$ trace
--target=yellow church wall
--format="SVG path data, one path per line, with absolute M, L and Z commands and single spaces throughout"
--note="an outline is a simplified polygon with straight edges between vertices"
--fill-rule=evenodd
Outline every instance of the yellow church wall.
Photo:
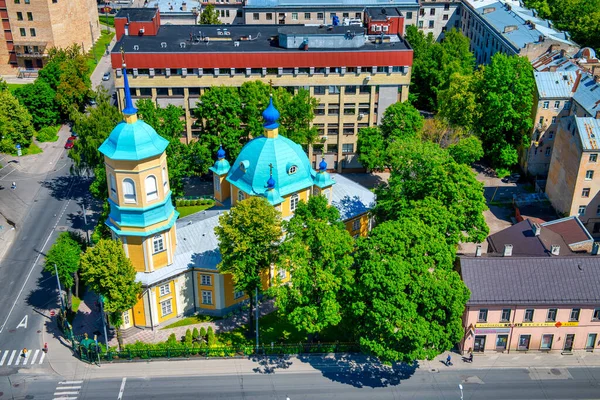
M 168 265 L 168 259 L 166 238 L 162 237 L 165 242 L 165 250 L 159 252 L 152 255 L 153 262 L 153 266 L 155 270 L 159 269 Z
M 247 194 L 236 187 L 232 185 L 231 186 L 231 195 L 232 203 L 231 201 L 232 206 L 233 206 L 237 205 L 238 201 L 239 192 L 245 193 L 244 194 L 244 199 L 248 198 L 249 197 Z
M 367 236 L 368 232 L 369 220 L 369 214 L 362 214 L 361 216 L 352 219 L 345 222 L 345 226 L 347 231 L 349 232 L 352 237 L 357 235 L 362 236 Z M 357 220 L 361 221 L 358 229 L 354 229 L 354 222 Z
M 215 179 L 219 181 L 220 185 L 220 192 L 215 191 L 215 197 L 219 202 L 223 202 L 228 198 L 230 197 L 231 193 L 231 187 L 230 183 L 226 180 L 226 175 L 222 175 L 222 176 L 215 175 Z
M 166 165 L 166 153 L 163 153 L 160 155 L 139 161 L 112 160 L 106 157 L 105 158 L 105 163 L 117 172 L 123 171 L 130 172 L 136 172 L 138 173 L 149 169 L 154 167 L 158 165 Z
M 198 292 L 197 294 L 198 298 L 198 302 L 199 308 L 212 310 L 216 310 L 216 291 L 215 289 L 216 279 L 215 273 L 201 272 L 197 272 L 197 282 Z M 203 304 L 202 291 L 210 291 L 211 293 L 212 304 Z M 202 285 L 202 275 L 207 275 L 211 277 L 211 285 Z
M 281 203 L 281 209 L 282 217 L 285 218 L 290 216 L 293 215 L 293 211 L 290 208 L 290 199 L 293 194 L 291 194 L 284 197 L 284 202 Z M 297 193 L 299 197 L 299 201 L 301 201 L 308 202 L 310 191 L 312 187 L 308 188 L 297 192 Z
M 136 236 L 127 236 L 127 245 L 128 257 L 131 261 L 134 268 L 137 272 L 145 272 L 146 270 L 143 248 L 143 238 Z
M 233 280 L 231 274 L 224 274 L 224 284 L 225 304 L 225 308 L 241 302 L 249 297 L 245 295 L 235 300 L 235 288 Z
M 133 324 L 137 326 L 146 326 L 145 310 L 143 298 L 141 296 L 138 300 L 138 301 L 134 307 L 132 309 Z
M 168 234 L 170 235 L 171 243 L 171 250 L 172 254 L 175 254 L 176 249 L 177 245 L 176 234 L 176 225 L 174 224 L 170 230 Z
M 164 283 L 153 288 L 155 293 L 156 301 L 156 305 L 158 313 L 158 320 L 159 324 L 176 316 L 178 311 L 177 310 L 177 306 L 175 298 L 176 295 L 174 281 L 169 281 L 168 283 Z M 171 313 L 164 315 L 162 313 L 162 309 L 161 302 L 168 301 L 166 300 L 171 300 Z M 160 287 L 164 285 L 168 285 L 169 289 L 169 293 L 165 293 L 162 297 L 160 294 Z

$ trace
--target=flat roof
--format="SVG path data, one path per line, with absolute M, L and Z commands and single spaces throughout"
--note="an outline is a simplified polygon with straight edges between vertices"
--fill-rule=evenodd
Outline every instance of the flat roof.
M 130 21 L 152 21 L 157 12 L 157 8 L 121 8 L 115 16 L 115 18 L 129 18 Z
M 197 0 L 148 0 L 146 7 L 152 8 L 156 8 L 160 9 L 161 14 L 186 13 L 191 14 L 193 8 L 201 9 L 201 2 Z M 186 11 L 183 11 L 183 3 L 187 4 L 186 5 Z
M 419 6 L 418 0 L 246 0 L 245 9 L 260 8 L 273 8 L 296 7 L 306 8 L 307 7 L 323 9 L 333 7 L 343 8 L 344 7 L 354 7 L 383 6 L 389 7 L 398 6 Z
M 386 20 L 387 17 L 398 17 L 402 15 L 396 8 L 392 7 L 366 7 L 365 11 L 372 19 L 377 21 L 382 20 Z
M 600 148 L 600 121 L 594 118 L 588 117 L 574 117 L 576 126 L 581 142 L 583 150 L 593 150 L 598 151 Z
M 330 30 L 326 27 L 296 25 L 283 28 L 278 25 L 161 25 L 156 36 L 138 36 L 133 32 L 130 36 L 123 35 L 113 48 L 113 52 L 119 51 L 121 45 L 127 53 L 225 53 L 300 52 L 299 48 L 287 49 L 279 46 L 277 40 L 271 40 L 279 35 L 279 30 L 300 34 L 327 34 L 334 35 L 343 34 L 350 30 L 364 31 L 362 27 L 342 26 L 334 27 Z M 400 37 L 395 37 L 393 42 L 376 44 L 367 40 L 364 46 L 357 48 L 312 48 L 302 53 L 319 52 L 332 52 L 397 51 L 410 49 L 406 42 Z M 209 37 L 210 41 L 203 41 L 201 37 Z M 239 46 L 235 46 L 234 42 L 239 42 Z M 225 29 L 230 35 L 224 34 Z M 196 40 L 190 41 L 191 36 Z M 217 31 L 223 32 L 220 36 Z

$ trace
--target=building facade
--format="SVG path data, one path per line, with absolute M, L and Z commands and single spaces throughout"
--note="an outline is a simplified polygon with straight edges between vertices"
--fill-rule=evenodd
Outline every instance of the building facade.
M 600 296 L 597 288 L 599 283 L 600 261 L 596 255 L 563 257 L 460 257 L 461 276 L 472 295 L 467 303 L 463 321 L 465 333 L 461 345 L 462 352 L 552 352 L 595 351 L 600 345 Z
M 377 125 L 388 105 L 408 99 L 413 51 L 400 36 L 392 35 L 382 38 L 369 38 L 362 27 L 354 26 L 323 27 L 315 26 L 271 26 L 267 25 L 213 26 L 156 26 L 157 17 L 149 17 L 144 14 L 155 10 L 139 9 L 143 19 L 130 11 L 129 18 L 120 12 L 115 19 L 118 42 L 112 52 L 112 64 L 117 76 L 116 82 L 120 107 L 123 107 L 124 90 L 119 67 L 121 45 L 127 53 L 128 65 L 132 68 L 131 93 L 134 99 L 150 98 L 162 107 L 171 104 L 183 107 L 186 115 L 185 141 L 192 141 L 199 133 L 194 126 L 194 109 L 199 98 L 209 87 L 223 85 L 239 87 L 245 82 L 259 80 L 296 91 L 302 88 L 309 90 L 311 95 L 319 100 L 313 123 L 320 133 L 319 154 L 325 154 L 330 167 L 338 171 L 360 168 L 356 155 L 357 132 L 360 128 Z M 320 158 L 316 156 L 310 160 L 315 168 Z
M 76 43 L 83 47 L 84 52 L 89 51 L 92 45 L 100 36 L 100 27 L 96 3 L 92 0 L 86 0 L 80 2 L 49 0 L 0 0 L 0 16 L 3 26 L 2 36 L 0 40 L 0 74 L 15 74 L 15 68 L 19 68 L 32 70 L 42 68 L 46 59 L 48 50 L 52 47 L 64 48 Z
M 453 28 L 460 29 L 461 15 L 461 10 L 462 6 L 460 1 L 456 0 L 445 1 L 427 0 L 421 0 L 419 12 L 417 19 L 416 26 L 427 35 L 431 33 L 435 39 L 439 41 L 443 38 L 446 31 Z
M 215 229 L 219 222 L 220 215 L 248 197 L 259 196 L 266 198 L 286 218 L 291 217 L 300 201 L 307 201 L 311 196 L 322 195 L 340 212 L 340 218 L 352 236 L 365 236 L 373 223 L 369 211 L 374 205 L 375 198 L 372 192 L 342 176 L 331 176 L 325 159 L 321 159 L 317 170 L 313 169 L 301 146 L 278 134 L 279 113 L 271 101 L 264 113 L 264 134 L 248 142 L 232 165 L 227 161 L 226 154 L 221 148 L 212 168 L 215 198 L 219 207 L 178 220 L 178 212 L 173 208 L 165 152 L 168 142 L 157 134 L 148 124 L 138 119 L 129 89 L 125 94 L 124 121 L 117 125 L 98 150 L 104 155 L 109 195 L 110 213 L 106 223 L 113 233 L 113 238 L 121 241 L 126 254 L 136 270 L 136 280 L 142 283 L 143 291 L 137 304 L 123 315 L 124 327 L 154 327 L 179 316 L 196 312 L 217 315 L 226 314 L 246 299 L 245 293 L 236 290 L 231 275 L 218 273 L 218 265 L 221 260 Z M 268 287 L 278 278 L 284 282 L 290 278 L 286 271 L 272 266 L 263 276 L 263 286 Z M 130 89 L 127 73 L 124 67 L 121 72 L 125 88 Z

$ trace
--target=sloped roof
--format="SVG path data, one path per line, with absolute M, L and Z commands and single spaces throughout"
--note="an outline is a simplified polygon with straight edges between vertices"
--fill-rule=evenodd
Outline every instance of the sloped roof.
M 538 93 L 539 99 L 557 99 L 570 98 L 572 94 L 572 90 L 576 79 L 576 72 L 558 71 L 555 72 L 534 72 L 534 76 Z
M 585 118 L 581 117 L 571 117 L 574 118 L 576 127 L 581 143 L 583 150 L 600 150 L 600 121 L 594 118 L 588 117 Z
M 112 131 L 109 136 L 100 147 L 99 151 L 107 157 L 114 160 L 138 161 L 160 155 L 164 152 L 169 143 L 166 139 L 162 138 L 152 127 L 142 120 L 138 120 L 132 123 L 120 122 Z
M 513 246 L 512 254 L 516 256 L 539 257 L 543 256 L 547 257 L 551 257 L 551 246 L 556 245 L 560 246 L 560 256 L 565 256 L 573 254 L 568 245 L 561 235 L 543 226 L 541 228 L 539 237 L 534 235 L 533 228 L 533 223 L 527 219 L 489 236 L 487 240 L 491 248 L 488 254 L 502 255 L 504 251 L 504 246 L 508 244 Z
M 336 184 L 333 189 L 333 195 L 331 204 L 339 210 L 340 214 L 340 219 L 344 221 L 366 212 L 374 207 L 376 198 L 375 194 L 363 186 L 351 180 L 340 174 L 332 174 L 331 176 Z
M 579 244 L 583 242 L 593 242 L 593 238 L 577 216 L 571 216 L 552 221 L 545 222 L 541 226 L 550 230 L 560 235 L 566 243 L 570 245 Z
M 581 75 L 581 79 L 572 98 L 582 107 L 583 107 L 590 116 L 595 117 L 596 113 L 600 110 L 600 83 L 595 82 L 593 77 L 588 72 L 583 72 Z
M 461 276 L 464 282 L 471 292 L 468 304 L 512 304 L 525 305 L 550 304 L 554 305 L 563 304 L 598 304 L 600 300 L 600 258 L 596 256 L 582 256 L 549 258 L 545 257 L 536 258 L 530 257 L 475 257 L 461 256 L 460 261 Z

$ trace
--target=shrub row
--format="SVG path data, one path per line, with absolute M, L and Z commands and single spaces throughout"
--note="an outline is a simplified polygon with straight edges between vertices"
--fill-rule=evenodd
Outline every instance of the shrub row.
M 198 206 L 209 205 L 213 205 L 214 201 L 210 199 L 201 199 L 193 200 L 177 199 L 176 202 L 176 207 Z

